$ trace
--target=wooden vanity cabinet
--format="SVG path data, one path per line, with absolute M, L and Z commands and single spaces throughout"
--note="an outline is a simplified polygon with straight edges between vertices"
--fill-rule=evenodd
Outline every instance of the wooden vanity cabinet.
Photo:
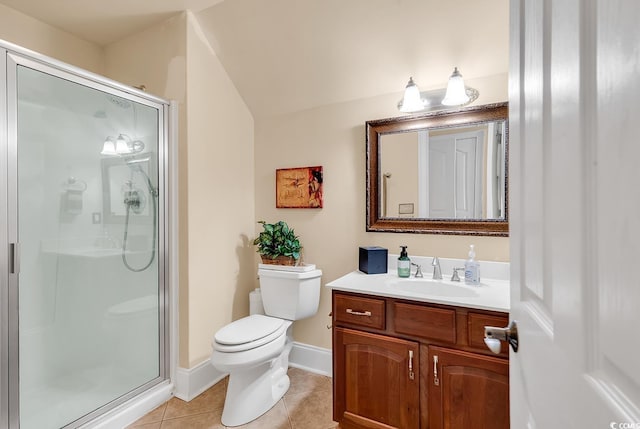
M 501 355 L 494 355 L 486 347 L 483 340 L 485 325 L 504 326 L 508 325 L 508 314 L 502 313 L 348 293 L 333 290 L 333 356 L 334 420 L 339 421 L 341 429 L 391 429 L 505 429 L 509 429 L 508 375 L 509 367 L 507 346 L 503 342 Z

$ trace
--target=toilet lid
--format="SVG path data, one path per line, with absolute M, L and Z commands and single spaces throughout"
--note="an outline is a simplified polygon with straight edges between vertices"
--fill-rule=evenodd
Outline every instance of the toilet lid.
M 216 343 L 223 345 L 238 345 L 253 342 L 269 335 L 279 330 L 285 324 L 284 320 L 267 316 L 256 314 L 237 320 L 222 328 L 215 334 L 214 339 Z

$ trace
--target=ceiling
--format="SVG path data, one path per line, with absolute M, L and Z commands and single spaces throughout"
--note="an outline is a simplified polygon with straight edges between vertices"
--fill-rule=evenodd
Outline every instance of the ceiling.
M 324 105 L 394 93 L 400 95 L 410 75 L 422 89 L 443 87 L 454 66 L 458 66 L 466 80 L 506 73 L 508 69 L 508 0 L 183 0 L 111 0 L 99 2 L 95 0 L 0 0 L 5 5 L 99 45 L 105 45 L 124 38 L 186 9 L 194 11 L 198 24 L 255 117 L 297 111 Z

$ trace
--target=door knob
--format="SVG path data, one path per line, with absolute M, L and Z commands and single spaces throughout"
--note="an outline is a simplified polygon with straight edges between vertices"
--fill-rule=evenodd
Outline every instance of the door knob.
M 511 346 L 514 352 L 518 352 L 518 343 L 517 322 L 513 319 L 506 328 L 501 328 L 489 326 L 485 326 L 484 342 L 491 351 L 496 354 L 500 354 L 501 345 L 500 341 L 507 341 Z

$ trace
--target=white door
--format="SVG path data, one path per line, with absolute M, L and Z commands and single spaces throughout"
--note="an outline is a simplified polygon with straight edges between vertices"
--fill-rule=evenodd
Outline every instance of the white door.
M 455 207 L 454 203 L 455 187 L 455 171 L 454 167 L 455 161 L 455 146 L 445 139 L 439 138 L 429 138 L 428 147 L 428 166 L 427 170 L 428 174 L 427 184 L 428 218 L 455 218 Z
M 428 218 L 436 218 L 474 219 L 482 217 L 482 195 L 483 153 L 484 131 L 479 131 L 430 136 L 428 140 L 428 188 Z
M 640 429 L 640 272 L 638 266 L 640 251 L 640 183 L 637 161 L 640 157 L 640 143 L 637 138 L 640 121 L 640 3 L 636 0 L 571 0 L 553 1 L 511 0 L 510 135 L 510 205 L 512 288 L 512 319 L 517 320 L 520 340 L 520 351 L 511 354 L 511 428 L 539 428 Z

